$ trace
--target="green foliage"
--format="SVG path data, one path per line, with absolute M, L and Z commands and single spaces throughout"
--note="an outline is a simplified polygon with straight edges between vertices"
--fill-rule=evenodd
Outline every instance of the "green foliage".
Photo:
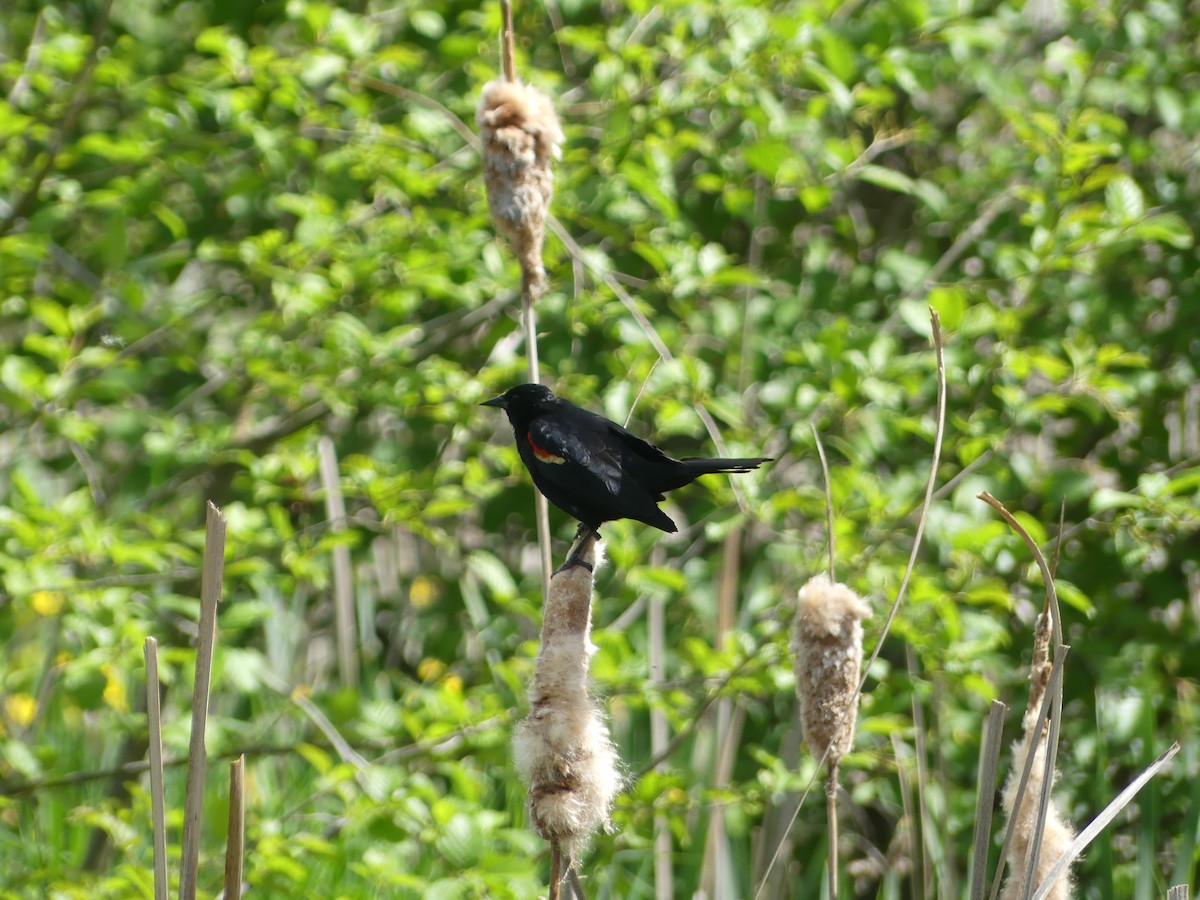
M 1080 866 L 1087 896 L 1151 896 L 1194 876 L 1200 472 L 1196 169 L 1195 15 L 1166 3 L 1134 8 L 1048 2 L 980 7 L 927 1 L 610 4 L 570 1 L 517 7 L 518 70 L 554 96 L 568 134 L 552 211 L 582 249 L 578 260 L 553 236 L 545 250 L 553 288 L 538 307 L 541 358 L 556 388 L 621 420 L 643 387 L 631 425 L 681 455 L 709 452 L 697 402 L 713 416 L 729 454 L 778 456 L 765 475 L 707 482 L 672 498 L 680 539 L 620 522 L 605 529 L 612 564 L 600 574 L 594 673 L 631 771 L 651 760 L 650 709 L 687 734 L 659 772 L 632 782 L 584 868 L 596 893 L 651 897 L 654 814 L 668 817 L 679 897 L 704 883 L 707 827 L 720 809 L 740 895 L 761 876 L 764 837 L 814 769 L 796 758 L 787 624 L 796 587 L 824 565 L 824 501 L 809 423 L 820 429 L 831 456 L 840 575 L 877 606 L 876 629 L 906 564 L 931 451 L 935 386 L 926 307 L 937 308 L 945 327 L 950 413 L 940 484 L 907 602 L 867 686 L 857 752 L 843 764 L 863 822 L 843 826 L 885 858 L 902 825 L 897 765 L 914 765 L 913 693 L 925 707 L 941 875 L 960 886 L 969 846 L 979 731 L 992 697 L 1022 706 L 1030 620 L 1041 592 L 1023 546 L 973 497 L 989 489 L 1050 549 L 1066 516 L 1058 569 L 1070 656 L 1060 792 L 1077 821 L 1089 818 L 1172 739 L 1191 737 L 1178 763 Z M 137 778 L 55 784 L 55 779 L 144 757 L 142 639 L 161 641 L 168 755 L 185 753 L 205 500 L 221 505 L 230 522 L 209 753 L 248 755 L 247 879 L 261 896 L 530 897 L 545 886 L 546 852 L 527 830 L 507 743 L 532 673 L 540 594 L 530 487 L 500 422 L 475 404 L 522 377 L 516 264 L 494 236 L 468 136 L 480 85 L 496 73 L 499 6 L 470 4 L 93 2 L 70 4 L 11 0 L 0 29 L 0 729 L 0 897 L 149 896 L 148 792 Z M 338 691 L 332 649 L 332 549 L 343 544 L 354 560 L 363 674 L 355 690 Z M 218 891 L 227 799 L 213 767 L 200 889 Z M 647 629 L 626 611 L 648 598 L 665 605 L 665 684 L 647 688 Z M 329 528 L 315 446 L 327 434 L 336 445 L 349 529 Z M 808 879 L 825 857 L 821 806 L 805 804 L 790 850 Z M 723 642 L 715 633 L 727 534 L 740 548 L 735 613 Z M 308 697 L 370 764 L 343 759 L 295 697 Z M 665 362 L 605 275 L 623 285 L 675 359 Z M 862 892 L 902 890 L 905 878 L 862 869 Z M 183 774 L 169 770 L 172 840 L 178 841 Z M 713 776 L 719 739 L 736 747 L 728 777 Z M 713 691 L 737 700 L 714 733 Z M 552 511 L 558 553 L 574 526 Z M 915 651 L 920 681 L 905 675 L 903 641 Z

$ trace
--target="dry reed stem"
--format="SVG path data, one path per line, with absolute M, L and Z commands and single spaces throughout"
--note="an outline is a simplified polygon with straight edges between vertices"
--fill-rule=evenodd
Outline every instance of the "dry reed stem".
M 836 582 L 836 553 L 833 506 L 832 488 L 829 469 L 823 444 L 815 424 L 810 423 L 822 469 L 825 491 L 829 565 L 829 577 L 830 581 Z
M 970 900 L 982 900 L 987 873 L 988 848 L 990 839 L 995 787 L 997 782 L 998 764 L 1003 734 L 1003 716 L 1008 707 L 1000 700 L 993 700 L 985 726 L 981 748 L 976 805 L 976 816 L 972 844 Z
M 838 900 L 838 845 L 839 835 L 837 803 L 839 764 L 834 760 L 829 763 L 826 784 L 826 804 L 828 836 L 827 868 L 830 900 Z
M 1182 747 L 1175 741 L 1165 752 L 1141 773 L 1088 824 L 1045 875 L 1043 882 L 1034 895 L 1032 900 L 1044 900 L 1070 864 L 1131 801 L 1150 780 L 1159 773 Z M 1186 899 L 1187 886 L 1181 886 L 1183 890 Z
M 340 684 L 343 689 L 354 689 L 359 683 L 358 638 L 353 592 L 353 579 L 350 550 L 346 544 L 338 542 L 332 549 L 336 643 Z M 318 443 L 320 477 L 325 494 L 326 517 L 334 534 L 346 530 L 346 512 L 344 499 L 341 489 L 336 449 L 329 436 L 322 436 Z
M 742 718 L 733 698 L 726 696 L 717 701 L 716 720 L 711 723 L 713 752 L 711 786 L 721 792 L 728 786 L 736 756 L 736 743 L 740 739 Z M 724 539 L 718 587 L 716 624 L 713 642 L 714 649 L 721 649 L 735 621 L 742 529 L 734 526 Z M 730 852 L 723 806 L 715 803 L 711 809 L 700 881 L 702 891 L 712 895 L 718 892 L 727 872 L 731 870 Z
M 516 82 L 513 18 L 511 0 L 501 0 L 502 17 L 503 21 L 502 30 L 502 69 L 505 80 L 509 82 Z
M 539 549 L 542 571 L 543 601 L 547 597 L 552 571 L 551 538 L 548 501 L 540 491 L 535 491 L 535 518 L 538 535 Z M 541 383 L 537 340 L 536 319 L 533 297 L 523 282 L 522 290 L 523 324 L 524 324 L 528 382 L 537 384 Z
M 144 643 L 144 654 L 146 663 L 148 740 L 153 839 L 154 900 L 167 900 L 169 885 L 167 866 L 163 761 L 162 754 L 160 692 L 157 655 L 157 640 L 148 636 Z
M 544 839 L 559 846 L 569 867 L 575 864 L 584 845 L 596 829 L 607 825 L 612 802 L 620 786 L 616 753 L 599 710 L 588 690 L 588 660 L 594 648 L 590 641 L 593 572 L 600 554 L 592 534 L 584 536 L 581 548 L 575 552 L 576 564 L 559 569 L 551 580 L 546 601 L 530 713 L 515 731 L 513 743 L 515 765 L 529 788 L 528 808 L 532 828 Z
M 562 852 L 558 841 L 551 841 L 551 864 L 550 868 L 548 896 L 549 900 L 559 900 L 562 878 Z
M 242 895 L 244 840 L 244 764 L 245 758 L 243 753 L 230 763 L 229 809 L 224 878 L 224 900 L 238 900 Z
M 667 816 L 662 811 L 656 811 L 653 823 L 654 892 L 656 900 L 672 900 L 674 889 L 672 858 L 673 839 Z M 665 598 L 659 594 L 649 598 L 647 619 L 649 672 L 647 681 L 651 690 L 657 692 L 662 686 L 666 664 L 665 641 Z M 661 754 L 669 743 L 669 725 L 666 714 L 660 704 L 652 704 L 650 710 L 650 748 L 652 756 Z M 651 564 L 658 566 L 665 562 L 665 553 L 660 543 L 651 553 Z
M 205 737 L 211 682 L 212 662 L 216 631 L 216 612 L 221 596 L 224 565 L 225 539 L 225 520 L 216 506 L 209 501 L 206 508 L 206 535 L 202 571 L 200 616 L 186 787 L 185 816 L 182 843 L 179 900 L 196 900 L 202 808 L 207 756 Z
M 918 882 L 921 886 L 921 897 L 931 897 L 931 880 L 933 868 L 926 832 L 930 819 L 926 788 L 928 781 L 926 762 L 926 745 L 925 741 L 926 727 L 921 699 L 915 689 L 909 698 L 912 712 L 914 740 L 914 758 L 916 769 L 916 819 L 911 833 L 914 837 L 913 860 Z M 916 685 L 920 679 L 916 663 L 915 653 L 911 645 L 905 645 L 906 668 L 911 684 Z

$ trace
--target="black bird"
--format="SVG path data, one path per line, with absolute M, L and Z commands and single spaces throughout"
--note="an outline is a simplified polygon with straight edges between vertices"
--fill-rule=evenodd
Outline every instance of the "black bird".
M 629 517 L 673 534 L 678 526 L 656 505 L 664 499 L 664 492 L 679 488 L 708 473 L 747 472 L 770 458 L 696 458 L 677 460 L 614 422 L 555 396 L 548 388 L 537 384 L 520 384 L 481 405 L 503 408 L 513 428 L 519 453 L 537 488 L 548 500 L 595 532 L 603 522 Z

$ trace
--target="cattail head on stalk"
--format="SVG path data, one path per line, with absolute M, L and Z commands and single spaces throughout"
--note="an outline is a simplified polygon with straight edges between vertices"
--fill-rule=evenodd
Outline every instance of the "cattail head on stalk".
M 542 261 L 545 223 L 553 193 L 552 159 L 558 157 L 564 136 L 550 99 L 535 88 L 517 81 L 494 80 L 484 85 L 477 113 L 483 148 L 484 174 L 489 206 L 496 228 L 509 242 L 521 265 L 523 285 L 527 291 L 536 294 L 544 290 L 545 276 Z
M 811 752 L 819 759 L 824 756 L 832 767 L 849 751 L 855 734 L 856 718 L 855 698 L 861 671 L 863 630 L 860 622 L 871 614 L 868 604 L 849 588 L 822 574 L 811 579 L 799 591 L 793 644 L 797 693 L 801 704 L 804 739 Z
M 1000 900 L 1015 900 L 1023 896 L 1037 824 L 1040 800 L 1045 783 L 1049 730 L 1040 713 L 1043 696 L 1049 685 L 1053 668 L 1049 658 L 1051 638 L 1051 619 L 1044 613 L 1038 617 L 1035 629 L 1030 698 L 1022 722 L 1024 734 L 1022 739 L 1014 744 L 1013 764 L 1002 794 L 1002 807 L 1012 824 L 1013 835 L 1008 854 L 1009 874 L 1000 895 Z M 1055 798 L 1051 794 L 1044 822 L 1033 885 L 1040 885 L 1050 870 L 1075 840 L 1075 832 L 1063 815 Z M 1047 896 L 1048 900 L 1068 900 L 1074 893 L 1069 870 L 1057 879 Z M 1018 808 L 1017 799 L 1021 778 L 1031 747 L 1034 754 L 1028 780 Z M 1059 772 L 1053 771 L 1050 776 L 1055 780 Z
M 532 827 L 542 838 L 561 847 L 568 860 L 576 862 L 581 849 L 597 828 L 607 825 L 612 804 L 621 784 L 615 751 L 602 716 L 588 689 L 588 660 L 594 649 L 590 637 L 593 573 L 584 565 L 575 565 L 558 571 L 551 580 L 546 601 L 530 713 L 517 729 L 513 742 L 516 767 L 529 786 L 528 808 Z M 597 553 L 589 546 L 578 558 L 594 567 Z
M 1042 733 L 1037 740 L 1033 763 L 1019 809 L 1014 809 L 1017 791 L 1034 732 L 1028 730 L 1022 740 L 1015 743 L 1013 766 L 1002 795 L 1002 807 L 1013 822 L 1013 836 L 1008 855 L 1009 873 L 999 896 L 1000 900 L 1019 900 L 1023 895 L 1038 816 L 1039 802 L 1044 783 L 1047 743 L 1044 729 L 1039 722 L 1033 730 Z M 1056 800 L 1051 796 L 1044 823 L 1040 850 L 1033 884 L 1037 887 L 1074 841 L 1075 833 L 1062 814 Z M 1047 896 L 1047 900 L 1069 900 L 1074 894 L 1069 870 L 1059 877 Z

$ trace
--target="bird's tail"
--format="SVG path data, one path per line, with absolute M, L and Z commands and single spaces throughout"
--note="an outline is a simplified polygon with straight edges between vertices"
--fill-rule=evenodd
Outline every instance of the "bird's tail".
M 720 473 L 743 473 L 758 468 L 762 463 L 774 461 L 772 458 L 687 458 L 682 460 L 690 473 L 697 476 L 705 474 Z

